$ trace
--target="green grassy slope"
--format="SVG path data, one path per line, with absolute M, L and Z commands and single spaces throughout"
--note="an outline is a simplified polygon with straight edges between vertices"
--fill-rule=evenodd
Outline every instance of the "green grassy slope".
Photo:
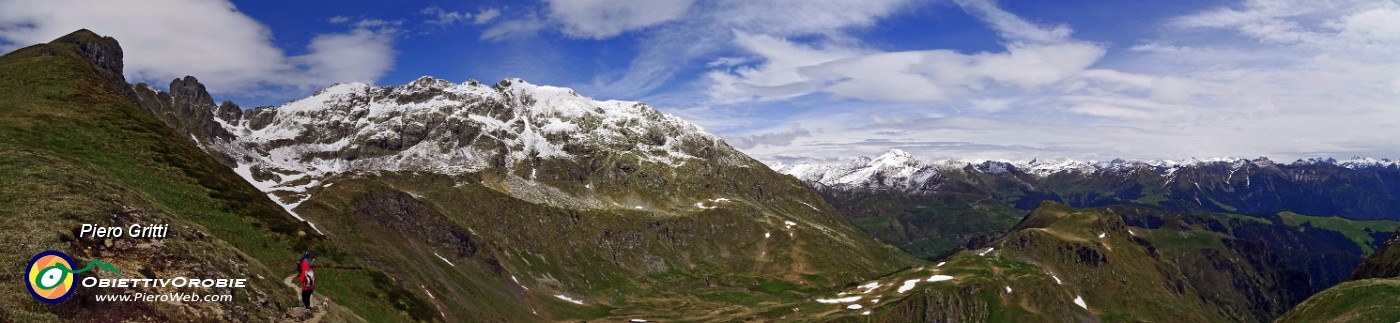
M 1343 234 L 1348 238 L 1356 242 L 1368 255 L 1374 252 L 1378 244 L 1373 235 L 1374 232 L 1391 232 L 1400 226 L 1400 221 L 1388 220 L 1353 220 L 1335 216 L 1329 217 L 1313 216 L 1300 214 L 1289 211 L 1285 211 L 1278 214 L 1286 225 L 1302 228 L 1319 228 L 1338 232 Z
M 1183 218 L 1144 208 L 1129 206 L 1073 210 L 1057 203 L 1044 203 L 1011 231 L 986 242 L 980 248 L 959 252 L 935 264 L 917 267 L 872 280 L 879 287 L 868 289 L 854 284 L 818 299 L 859 298 L 853 302 L 830 304 L 814 300 L 802 306 L 804 311 L 818 312 L 823 319 L 893 322 L 922 321 L 985 321 L 1000 322 L 1100 320 L 1105 321 L 1187 321 L 1192 322 L 1269 321 L 1309 294 L 1306 278 L 1299 272 L 1286 270 L 1281 260 L 1254 242 L 1239 240 Z M 1164 218 L 1166 223 L 1149 228 L 1128 225 L 1123 219 L 1145 211 Z M 948 280 L 928 281 L 941 275 Z M 911 289 L 899 290 L 912 280 Z M 849 309 L 850 304 L 860 304 L 861 308 Z M 1076 298 L 1083 300 L 1084 306 L 1076 304 Z
M 1292 309 L 1277 321 L 1287 322 L 1387 322 L 1400 316 L 1400 285 L 1400 247 L 1397 237 L 1393 235 L 1383 247 L 1365 259 L 1352 275 L 1351 280 L 1317 293 Z
M 696 320 L 705 321 L 780 317 L 788 309 L 832 288 L 899 269 L 916 262 L 902 252 L 861 235 L 848 226 L 834 227 L 804 222 L 787 229 L 783 203 L 761 204 L 739 195 L 710 209 L 672 210 L 591 209 L 573 210 L 526 202 L 484 185 L 492 175 L 472 174 L 453 176 L 418 173 L 343 174 L 315 192 L 297 211 L 317 224 L 334 244 L 365 246 L 355 253 L 373 262 L 395 264 L 384 269 L 406 285 L 423 286 L 422 290 L 412 290 L 451 320 L 580 320 L 599 319 Z M 457 229 L 469 236 L 474 252 L 464 252 L 458 243 L 439 243 Z M 392 221 L 374 217 L 371 205 L 389 205 Z M 406 223 L 432 222 L 435 228 L 396 225 L 393 221 Z M 554 295 L 565 295 L 584 304 L 566 302 Z M 799 203 L 794 208 L 813 210 Z
M 61 304 L 49 306 L 30 299 L 23 286 L 22 272 L 6 271 L 0 279 L 0 320 L 22 321 L 135 319 L 161 321 L 199 319 L 232 321 L 276 317 L 298 302 L 292 292 L 281 285 L 281 279 L 291 272 L 291 263 L 304 249 L 322 253 L 325 265 L 374 268 L 307 234 L 309 230 L 223 165 L 131 103 L 104 76 L 105 71 L 89 61 L 80 47 L 116 41 L 82 30 L 51 43 L 23 48 L 0 58 L 0 229 L 0 261 L 8 268 L 22 268 L 29 257 L 41 250 L 54 249 L 68 253 L 81 263 L 96 257 L 118 266 L 124 278 L 167 278 L 180 275 L 248 278 L 251 287 L 239 290 L 180 290 L 186 292 L 235 294 L 232 303 L 93 303 L 94 290 L 78 288 L 74 297 Z M 170 223 L 172 237 L 152 243 L 137 240 L 76 238 L 75 229 L 81 224 L 124 225 L 135 223 Z M 385 297 L 356 310 L 395 320 L 411 318 L 393 305 L 408 298 Z M 390 281 L 362 289 L 358 293 L 394 295 L 403 289 Z M 349 276 L 363 280 L 384 274 L 374 269 L 366 269 Z M 96 273 L 106 278 L 114 274 Z
M 1388 322 L 1400 316 L 1400 279 L 1365 279 L 1346 282 L 1316 294 L 1294 308 L 1275 322 Z

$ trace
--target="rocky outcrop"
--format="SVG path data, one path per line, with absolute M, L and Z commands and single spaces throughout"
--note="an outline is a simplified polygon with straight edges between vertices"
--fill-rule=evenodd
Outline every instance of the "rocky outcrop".
M 1385 243 L 1385 247 L 1379 249 L 1373 254 L 1364 260 L 1352 274 L 1351 280 L 1357 280 L 1377 278 L 1391 278 L 1400 277 L 1400 230 L 1397 230 Z
M 468 258 L 474 256 L 478 250 L 478 244 L 467 231 L 452 222 L 428 205 L 407 193 L 386 188 L 376 188 L 362 194 L 354 201 L 354 214 L 357 219 L 401 234 L 405 239 L 418 240 L 434 248 L 449 250 L 458 257 Z
M 226 102 L 221 105 L 216 105 L 206 88 L 195 77 L 188 76 L 172 81 L 169 86 L 170 92 L 161 91 L 145 83 L 130 86 L 137 95 L 136 103 L 151 113 L 168 126 L 207 143 L 214 139 L 228 140 L 234 137 L 221 123 L 238 122 L 243 113 L 239 107 L 231 102 Z
M 55 40 L 50 44 L 65 44 L 72 45 L 81 58 L 93 64 L 111 88 L 116 90 L 125 97 L 134 101 L 136 97 L 135 92 L 128 87 L 123 74 L 123 51 L 117 40 L 111 37 L 104 37 L 86 29 L 81 29 Z

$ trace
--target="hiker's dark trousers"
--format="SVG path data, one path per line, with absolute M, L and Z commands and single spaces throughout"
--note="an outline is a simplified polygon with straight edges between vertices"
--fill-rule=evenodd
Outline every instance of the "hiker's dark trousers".
M 313 290 L 305 289 L 301 291 L 301 299 L 303 304 L 307 309 L 311 308 L 311 296 L 313 292 Z

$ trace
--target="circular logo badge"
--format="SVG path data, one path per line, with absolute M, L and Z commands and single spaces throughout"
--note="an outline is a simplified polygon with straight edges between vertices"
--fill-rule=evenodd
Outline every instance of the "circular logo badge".
M 75 279 L 72 269 L 73 267 L 71 259 L 64 253 L 53 250 L 48 250 L 36 254 L 30 261 L 25 274 L 27 286 L 31 295 L 40 301 L 51 304 L 59 303 L 71 296 Z

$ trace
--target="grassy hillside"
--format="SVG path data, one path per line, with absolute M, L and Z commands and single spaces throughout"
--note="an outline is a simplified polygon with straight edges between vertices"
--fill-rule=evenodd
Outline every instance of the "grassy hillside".
M 863 283 L 857 283 L 804 304 L 801 309 L 835 320 L 896 322 L 919 321 L 981 321 L 1004 322 L 1047 321 L 1177 321 L 1204 322 L 1237 321 L 1256 322 L 1273 320 L 1314 291 L 1306 271 L 1294 267 L 1260 241 L 1237 239 L 1221 223 L 1189 215 L 1172 214 L 1136 206 L 1119 206 L 1076 210 L 1047 201 L 1009 232 L 983 241 L 934 264 L 912 268 Z M 1258 218 L 1242 217 L 1238 221 L 1261 222 Z
M 291 263 L 305 250 L 317 251 L 326 267 L 365 268 L 344 274 L 346 281 L 375 281 L 383 272 L 310 234 L 308 229 L 227 168 L 207 156 L 201 150 L 133 104 L 111 83 L 113 71 L 92 63 L 95 53 L 118 61 L 122 58 L 114 40 L 83 30 L 47 44 L 31 46 L 0 57 L 0 229 L 0 252 L 5 268 L 22 268 L 30 256 L 47 248 L 66 252 L 81 263 L 97 257 L 122 269 L 122 278 L 169 278 L 175 276 L 249 278 L 250 288 L 231 290 L 177 290 L 210 294 L 233 293 L 234 302 L 152 303 L 143 302 L 95 303 L 92 298 L 99 290 L 78 288 L 73 298 L 52 307 L 29 298 L 18 272 L 8 271 L 0 279 L 1 320 L 27 321 L 132 319 L 161 321 L 190 319 L 232 321 L 278 317 L 300 301 L 280 281 L 291 272 Z M 399 320 L 413 318 L 394 305 L 413 301 L 391 279 L 334 296 L 349 300 L 372 294 L 388 296 L 369 300 L 355 310 L 365 316 Z M 148 244 L 145 240 L 76 238 L 76 228 L 84 222 L 101 226 L 170 223 L 171 237 Z M 81 273 L 111 278 L 115 273 Z M 147 293 L 177 291 L 146 289 Z M 356 317 L 341 312 L 334 317 Z
M 1400 279 L 1366 279 L 1346 282 L 1312 296 L 1275 322 L 1379 322 L 1393 320 L 1400 316 Z
M 491 181 L 480 174 L 453 176 L 417 173 L 340 175 L 297 210 L 318 225 L 334 244 L 357 245 L 356 256 L 391 265 L 384 269 L 404 284 L 423 287 L 412 291 L 432 305 L 428 308 L 443 311 L 448 320 L 572 320 L 640 318 L 650 320 L 728 320 L 779 316 L 792 306 L 838 286 L 886 273 L 914 263 L 911 257 L 846 228 L 783 219 L 780 204 L 760 204 L 741 196 L 706 209 L 694 209 L 683 214 L 645 210 L 611 209 L 565 209 L 523 201 L 481 183 Z M 831 239 L 835 231 L 848 235 L 845 239 Z M 558 294 L 580 302 L 567 302 Z M 860 249 L 869 254 L 850 254 Z

